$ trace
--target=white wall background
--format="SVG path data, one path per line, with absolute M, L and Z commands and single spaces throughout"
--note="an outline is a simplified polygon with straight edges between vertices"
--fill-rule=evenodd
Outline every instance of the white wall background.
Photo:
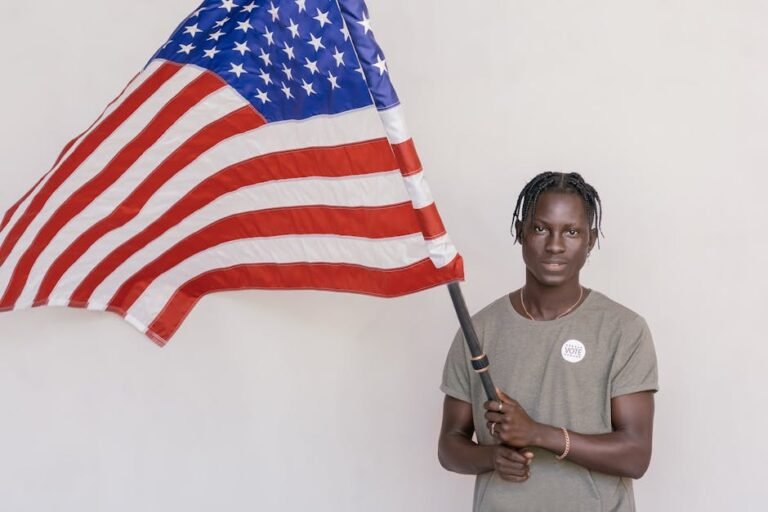
M 765 477 L 768 388 L 766 345 L 768 223 L 765 216 L 768 152 L 768 4 L 761 1 L 676 0 L 636 2 L 368 0 L 376 36 L 384 48 L 444 220 L 467 262 L 465 293 L 473 311 L 522 283 L 524 266 L 507 230 L 514 202 L 525 181 L 542 170 L 580 170 L 604 197 L 606 237 L 583 274 L 583 281 L 645 315 L 655 335 L 661 371 L 653 465 L 635 489 L 641 510 L 759 510 L 768 498 Z M 203 300 L 166 349 L 159 349 L 114 315 L 47 308 L 0 315 L 0 511 L 408 510 L 464 511 L 470 508 L 473 479 L 443 472 L 435 457 L 442 398 L 438 386 L 444 355 L 457 324 L 445 289 L 438 289 L 396 300 L 314 292 L 246 292 L 217 294 Z M 64 144 L 92 122 L 195 4 L 195 0 L 2 1 L 0 115 L 0 208 L 4 211 L 46 171 Z

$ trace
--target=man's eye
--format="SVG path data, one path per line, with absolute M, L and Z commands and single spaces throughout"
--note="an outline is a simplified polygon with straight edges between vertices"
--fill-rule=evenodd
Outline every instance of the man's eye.
M 544 228 L 540 226 L 534 226 L 534 231 L 537 233 L 541 233 L 545 231 L 545 228 Z
M 570 229 L 569 231 L 568 229 L 568 234 L 572 236 L 576 236 L 578 233 L 578 231 L 574 229 Z

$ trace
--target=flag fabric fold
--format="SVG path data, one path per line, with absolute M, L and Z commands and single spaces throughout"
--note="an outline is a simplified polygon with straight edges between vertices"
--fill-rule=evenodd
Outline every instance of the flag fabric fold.
M 203 2 L 180 26 L 91 127 L 66 146 L 52 168 L 0 220 L 0 311 L 50 305 L 116 312 L 160 345 L 166 344 L 201 297 L 215 291 L 242 289 L 319 289 L 395 297 L 464 278 L 462 260 L 448 237 L 427 184 L 383 55 L 374 37 L 367 9 L 362 0 L 296 0 L 274 1 L 217 0 Z

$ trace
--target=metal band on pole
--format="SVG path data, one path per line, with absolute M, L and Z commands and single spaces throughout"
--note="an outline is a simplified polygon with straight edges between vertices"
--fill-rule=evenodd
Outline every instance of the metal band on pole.
M 463 334 L 471 354 L 471 363 L 474 370 L 476 371 L 480 378 L 486 394 L 489 399 L 498 401 L 498 397 L 489 372 L 490 364 L 488 358 L 481 350 L 460 286 L 458 282 L 452 282 L 447 285 L 455 309 L 460 323 Z

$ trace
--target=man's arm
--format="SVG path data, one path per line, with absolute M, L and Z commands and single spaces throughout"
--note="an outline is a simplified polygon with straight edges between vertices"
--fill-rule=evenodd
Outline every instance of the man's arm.
M 654 406 L 654 398 L 652 392 L 640 392 L 616 397 L 611 400 L 611 418 L 613 431 L 605 434 L 589 435 L 569 431 L 570 447 L 567 459 L 588 469 L 618 476 L 641 478 L 648 467 L 651 455 Z M 493 433 L 500 441 L 511 446 L 538 446 L 559 455 L 565 451 L 565 437 L 561 428 L 534 422 L 519 404 L 501 393 L 502 413 L 498 412 L 499 402 L 491 401 L 485 403 L 488 429 L 494 423 Z
M 472 414 L 472 408 L 470 404 L 446 395 L 444 402 L 442 424 L 438 446 L 438 457 L 441 464 L 447 470 L 463 474 L 479 474 L 495 470 L 507 481 L 522 482 L 528 479 L 529 472 L 529 465 L 533 455 L 528 451 L 522 451 L 498 445 L 490 446 L 479 445 L 472 440 L 475 429 Z

